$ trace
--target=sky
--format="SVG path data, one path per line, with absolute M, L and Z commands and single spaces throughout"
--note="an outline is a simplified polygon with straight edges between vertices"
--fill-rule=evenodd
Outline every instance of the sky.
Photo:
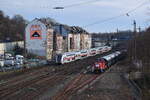
M 27 20 L 31 21 L 35 18 L 48 17 L 53 18 L 57 21 L 63 24 L 65 24 L 73 26 L 79 26 L 85 29 L 89 32 L 115 32 L 117 29 L 122 30 L 132 30 L 133 28 L 133 20 L 136 20 L 138 28 L 139 26 L 143 29 L 149 26 L 150 26 L 150 0 L 0 0 L 0 10 L 1 10 L 7 15 L 11 17 L 15 15 L 15 14 L 19 14 L 23 16 Z M 64 7 L 64 9 L 52 9 L 55 7 Z M 115 16 L 120 16 L 118 17 Z

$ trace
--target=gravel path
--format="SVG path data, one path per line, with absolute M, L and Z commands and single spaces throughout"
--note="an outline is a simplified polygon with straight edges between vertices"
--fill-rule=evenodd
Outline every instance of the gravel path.
M 127 80 L 123 80 L 121 76 L 124 73 L 122 73 L 124 68 L 120 68 L 119 66 L 113 66 L 109 71 L 103 74 L 103 77 L 102 77 L 94 84 L 82 92 L 80 93 L 78 93 L 74 95 L 69 99 L 72 100 L 134 100 L 132 90 L 130 89 L 130 85 L 125 81 Z M 120 73 L 118 72 L 120 71 Z M 119 68 L 119 71 L 118 70 Z

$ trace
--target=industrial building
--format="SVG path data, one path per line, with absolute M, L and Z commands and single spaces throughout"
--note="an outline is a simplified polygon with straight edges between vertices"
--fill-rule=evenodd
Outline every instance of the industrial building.
M 74 26 L 70 27 L 71 26 L 55 23 L 57 24 L 53 24 L 49 22 L 45 19 L 46 20 L 39 19 L 35 19 L 29 23 L 26 27 L 25 34 L 25 47 L 27 51 L 27 54 L 33 54 L 44 58 L 49 60 L 53 58 L 56 54 L 61 53 L 73 51 L 77 51 L 83 49 L 87 49 L 91 48 L 91 35 L 87 32 L 81 28 L 79 27 Z
M 91 34 L 92 36 L 91 35 L 92 39 L 92 47 L 98 47 L 106 45 L 115 46 L 124 44 L 128 43 L 125 41 L 128 41 L 132 39 L 133 37 L 133 33 L 130 31 L 120 31 L 116 33 L 103 33 L 95 34 Z

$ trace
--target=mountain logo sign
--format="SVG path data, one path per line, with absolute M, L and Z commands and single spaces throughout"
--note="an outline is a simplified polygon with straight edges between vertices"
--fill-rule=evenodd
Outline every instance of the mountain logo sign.
M 31 40 L 38 39 L 42 39 L 42 29 L 40 25 L 32 25 L 30 29 L 30 38 Z

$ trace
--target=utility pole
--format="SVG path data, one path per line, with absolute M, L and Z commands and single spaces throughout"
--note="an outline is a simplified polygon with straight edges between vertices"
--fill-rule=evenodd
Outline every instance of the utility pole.
M 139 25 L 138 31 L 139 29 L 139 35 L 141 32 L 141 27 Z
M 119 29 L 117 27 L 117 33 L 119 33 Z
M 134 33 L 136 33 L 136 21 L 134 19 L 133 23 L 134 27 Z
M 133 52 L 134 56 L 134 61 L 138 60 L 137 59 L 136 54 L 136 33 L 137 35 L 136 26 L 136 21 L 134 19 L 133 23 L 134 31 L 134 54 Z

